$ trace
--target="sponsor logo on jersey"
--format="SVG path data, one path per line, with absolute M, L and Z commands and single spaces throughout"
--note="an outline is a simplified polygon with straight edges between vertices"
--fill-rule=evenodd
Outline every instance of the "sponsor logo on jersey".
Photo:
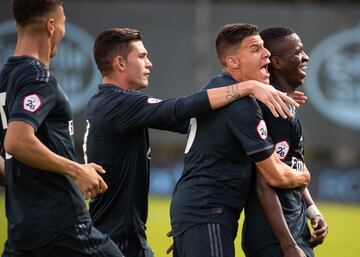
M 312 99 L 311 103 L 322 115 L 335 122 L 344 126 L 355 129 L 360 129 L 360 116 L 358 111 L 360 107 L 360 88 L 359 84 L 360 64 L 360 35 L 360 25 L 340 31 L 328 37 L 318 44 L 310 54 L 311 58 L 308 69 L 305 87 L 308 96 Z
M 42 103 L 39 97 L 35 94 L 31 94 L 31 95 L 26 96 L 23 101 L 23 109 L 30 112 L 35 112 L 39 109 L 42 104 Z
M 280 160 L 284 160 L 286 157 L 288 153 L 290 148 L 289 147 L 289 143 L 288 145 L 287 141 L 280 141 L 282 142 L 278 142 L 275 146 L 275 151 L 278 156 Z
M 148 98 L 147 101 L 147 103 L 151 104 L 155 104 L 161 102 L 162 100 L 154 98 Z
M 101 81 L 101 77 L 98 71 L 92 56 L 93 37 L 81 28 L 67 21 L 66 28 L 66 34 L 57 52 L 56 58 L 53 59 L 51 63 L 51 69 L 56 75 L 57 80 L 64 90 L 69 96 L 69 100 L 73 111 L 76 113 L 84 109 L 89 99 L 96 91 L 98 81 Z M 6 62 L 8 57 L 13 55 L 13 49 L 15 48 L 17 35 L 15 23 L 11 20 L 0 22 L 0 68 Z
M 265 121 L 263 120 L 261 120 L 258 125 L 257 128 L 256 128 L 259 135 L 261 139 L 265 140 L 267 138 L 268 134 L 268 133 Z
M 292 168 L 298 171 L 304 171 L 305 166 L 303 162 L 300 160 L 294 157 L 292 157 L 291 164 L 291 168 Z

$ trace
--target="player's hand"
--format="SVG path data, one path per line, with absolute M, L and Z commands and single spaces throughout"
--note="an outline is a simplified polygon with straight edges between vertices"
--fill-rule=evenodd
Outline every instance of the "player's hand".
M 74 180 L 77 185 L 80 189 L 84 196 L 86 200 L 95 197 L 98 193 L 103 193 L 107 190 L 107 186 L 105 182 L 99 174 L 104 174 L 105 172 L 101 166 L 94 163 L 89 163 L 91 164 L 79 164 L 81 171 L 76 174 L 78 175 L 74 177 Z
M 328 233 L 328 225 L 323 216 L 315 216 L 315 217 L 311 219 L 311 223 L 313 230 L 314 228 L 313 234 L 309 242 L 314 247 L 315 247 L 323 243 Z
M 293 117 L 292 113 L 285 103 L 286 102 L 292 105 L 297 108 L 300 107 L 298 103 L 284 93 L 275 89 L 273 86 L 256 81 L 252 89 L 252 93 L 254 97 L 266 105 L 270 110 L 275 117 L 279 117 L 279 115 L 284 118 Z
M 283 249 L 284 255 L 284 257 L 306 257 L 306 254 L 304 252 L 299 246 L 295 245 L 293 246 L 291 246 L 285 249 Z
M 169 248 L 166 250 L 166 254 L 170 254 L 173 250 L 173 244 L 171 244 Z M 172 237 L 173 236 L 172 231 L 172 230 L 167 233 L 167 237 Z
M 299 91 L 298 92 L 297 90 L 293 92 L 292 95 L 293 99 L 299 104 L 305 104 L 305 103 L 307 100 L 308 99 L 303 92 Z

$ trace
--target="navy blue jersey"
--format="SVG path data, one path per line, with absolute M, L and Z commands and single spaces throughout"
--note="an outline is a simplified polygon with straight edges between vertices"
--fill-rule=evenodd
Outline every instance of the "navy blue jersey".
M 6 212 L 8 223 L 8 239 L 11 247 L 19 249 L 32 249 L 41 247 L 51 241 L 64 229 L 80 221 L 89 221 L 89 215 L 79 189 L 69 177 L 59 174 L 43 171 L 29 166 L 7 155 L 5 164 L 6 170 Z M 2 99 L 6 99 L 5 105 L 1 103 L 7 116 L 1 116 L 9 121 L 23 121 L 34 127 L 36 137 L 47 147 L 52 151 L 68 159 L 75 160 L 72 125 L 72 114 L 67 98 L 62 89 L 58 84 L 54 76 L 39 60 L 26 56 L 21 57 L 10 57 L 1 72 L 0 79 L 0 92 Z
M 188 142 L 185 152 L 185 161 L 183 173 L 174 190 L 170 211 L 173 233 L 175 237 L 181 234 L 191 226 L 203 223 L 214 223 L 221 224 L 227 227 L 235 238 L 237 231 L 237 223 L 246 200 L 248 193 L 254 161 L 261 161 L 269 157 L 274 152 L 274 147 L 267 135 L 266 125 L 261 111 L 255 99 L 251 95 L 238 100 L 231 104 L 214 112 L 192 119 Z M 233 84 L 237 82 L 229 75 L 224 73 L 214 77 L 207 84 L 204 89 Z
M 276 118 L 272 115 L 270 111 L 265 105 L 261 105 L 265 120 L 268 127 L 268 132 L 273 140 L 275 146 L 275 150 L 279 158 L 288 165 L 299 172 L 303 171 L 304 167 L 304 147 L 302 127 L 295 108 L 288 106 L 293 110 L 294 117 L 286 119 Z M 243 228 L 243 238 L 242 242 L 245 253 L 249 256 L 264 247 L 271 244 L 279 243 L 271 228 L 267 220 L 257 197 L 255 186 L 255 178 L 253 183 L 245 209 L 245 220 Z M 289 228 L 296 242 L 301 246 L 305 246 L 306 250 L 311 246 L 307 243 L 310 238 L 310 231 L 306 222 L 306 206 L 302 199 L 301 192 L 296 189 L 276 189 L 279 199 L 281 203 L 284 215 Z
M 207 93 L 201 92 L 189 97 L 173 99 L 162 101 L 145 95 L 133 90 L 124 90 L 112 85 L 100 85 L 98 93 L 92 97 L 88 104 L 85 117 L 88 125 L 84 141 L 85 158 L 89 162 L 94 162 L 102 165 L 106 172 L 103 177 L 109 187 L 105 193 L 94 198 L 90 203 L 90 214 L 96 228 L 109 235 L 115 241 L 121 240 L 122 237 L 137 231 L 144 231 L 147 218 L 148 204 L 150 147 L 149 142 L 148 127 L 186 133 L 188 128 L 188 120 L 200 113 L 211 110 Z

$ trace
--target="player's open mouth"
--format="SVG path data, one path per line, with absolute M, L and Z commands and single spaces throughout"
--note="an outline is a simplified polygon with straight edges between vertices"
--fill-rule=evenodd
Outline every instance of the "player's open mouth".
M 307 64 L 304 64 L 300 66 L 300 72 L 304 74 L 302 75 L 306 75 L 307 68 Z
M 268 63 L 264 65 L 260 68 L 260 70 L 261 74 L 265 76 L 265 77 L 269 77 L 270 75 L 268 71 Z

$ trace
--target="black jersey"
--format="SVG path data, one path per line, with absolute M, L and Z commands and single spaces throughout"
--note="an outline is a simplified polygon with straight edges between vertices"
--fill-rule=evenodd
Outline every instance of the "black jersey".
M 121 240 L 122 237 L 137 231 L 144 231 L 147 218 L 149 183 L 149 168 L 150 152 L 148 127 L 158 129 L 169 130 L 186 133 L 188 129 L 188 120 L 200 113 L 211 110 L 207 94 L 203 92 L 187 97 L 161 101 L 132 90 L 124 90 L 112 85 L 100 85 L 98 93 L 92 97 L 88 104 L 85 117 L 88 125 L 84 140 L 85 159 L 89 162 L 94 162 L 102 165 L 106 172 L 103 177 L 108 185 L 108 190 L 90 201 L 90 214 L 96 228 L 109 235 L 115 241 Z
M 8 239 L 11 247 L 19 249 L 32 249 L 41 247 L 51 241 L 64 229 L 80 221 L 89 221 L 89 215 L 79 189 L 69 177 L 60 174 L 43 171 L 29 166 L 6 154 L 6 212 L 8 223 Z M 23 121 L 33 126 L 37 138 L 52 151 L 68 159 L 75 160 L 72 125 L 72 113 L 66 96 L 57 82 L 55 77 L 39 60 L 26 56 L 20 57 L 10 57 L 1 72 L 0 79 L 0 93 L 7 102 L 0 104 L 4 109 L 8 121 Z
M 188 142 L 185 152 L 185 161 L 183 173 L 174 190 L 170 211 L 173 233 L 175 237 L 181 234 L 188 228 L 194 225 L 204 223 L 214 223 L 221 224 L 227 227 L 235 238 L 237 231 L 237 223 L 246 200 L 250 184 L 250 180 L 253 167 L 252 162 L 266 159 L 273 153 L 274 149 L 272 142 L 267 136 L 266 125 L 256 100 L 251 95 L 238 100 L 231 104 L 214 112 L 192 119 Z M 207 84 L 204 89 L 233 84 L 237 82 L 229 75 L 225 73 L 214 77 Z
M 275 150 L 279 158 L 288 165 L 300 173 L 304 168 L 304 147 L 302 127 L 296 111 L 293 107 L 289 106 L 293 111 L 294 117 L 286 119 L 276 118 L 272 115 L 270 111 L 265 105 L 261 105 L 265 120 L 268 127 L 268 132 L 273 140 L 275 146 Z M 253 179 L 253 185 L 250 192 L 248 201 L 245 208 L 245 220 L 243 228 L 243 233 L 242 246 L 247 256 L 250 256 L 261 248 L 271 244 L 279 243 L 267 220 L 257 197 L 255 186 L 255 179 Z M 281 203 L 284 215 L 289 228 L 296 242 L 301 246 L 305 246 L 305 252 L 310 247 L 308 241 L 311 235 L 306 220 L 306 207 L 299 190 L 295 189 L 276 189 L 279 199 Z

